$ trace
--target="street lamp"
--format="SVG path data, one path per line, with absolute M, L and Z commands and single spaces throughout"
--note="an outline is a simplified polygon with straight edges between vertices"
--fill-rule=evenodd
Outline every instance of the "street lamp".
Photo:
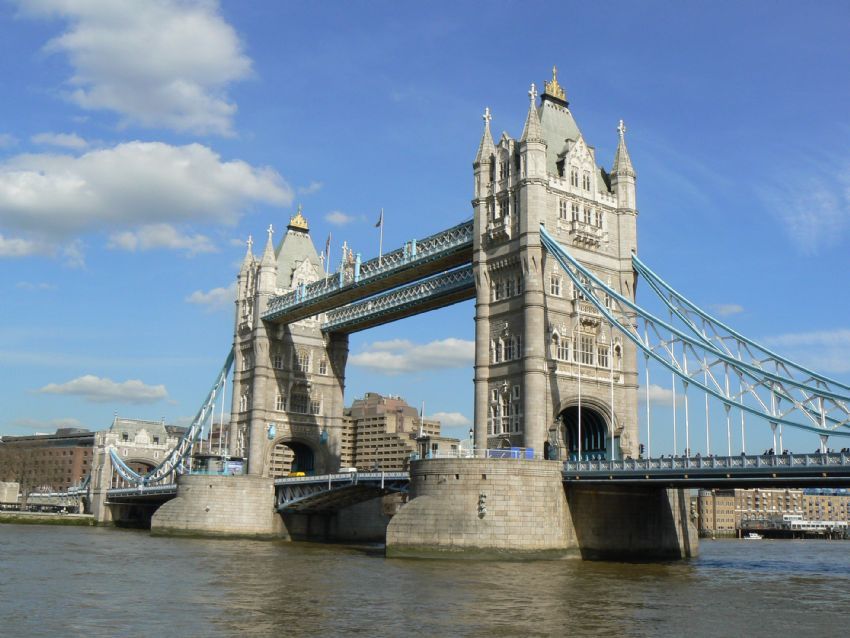
M 470 453 L 470 457 L 474 457 L 474 431 L 471 427 L 468 432 L 469 436 L 469 440 L 470 446 L 469 445 Z

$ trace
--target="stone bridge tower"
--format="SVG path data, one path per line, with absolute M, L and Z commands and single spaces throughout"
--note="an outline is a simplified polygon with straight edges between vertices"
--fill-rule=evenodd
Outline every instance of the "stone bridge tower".
M 248 474 L 267 476 L 277 444 L 285 444 L 294 454 L 293 469 L 319 473 L 335 471 L 339 466 L 345 368 L 348 351 L 348 335 L 338 333 L 324 334 L 321 330 L 321 316 L 312 317 L 290 324 L 265 323 L 261 319 L 271 298 L 323 278 L 324 271 L 309 234 L 309 226 L 299 207 L 276 250 L 272 242 L 273 228 L 269 227 L 267 245 L 259 261 L 253 255 L 250 242 L 238 276 L 234 340 L 235 356 L 232 407 L 228 447 L 232 454 L 248 457 Z
M 541 247 L 539 229 L 541 224 L 582 263 L 626 297 L 634 299 L 635 277 L 630 260 L 636 246 L 635 174 L 624 142 L 625 127 L 620 122 L 618 146 L 610 172 L 597 165 L 594 148 L 586 142 L 574 119 L 555 68 L 538 104 L 535 86 L 529 91 L 530 105 L 522 136 L 517 141 L 504 132 L 496 144 L 491 134 L 489 108 L 485 113 L 484 131 L 474 163 L 474 268 L 476 280 L 475 416 L 475 447 L 522 446 L 551 458 L 576 457 L 580 448 L 583 458 L 638 456 L 636 352 L 634 346 L 609 326 L 600 313 L 576 291 L 557 263 Z

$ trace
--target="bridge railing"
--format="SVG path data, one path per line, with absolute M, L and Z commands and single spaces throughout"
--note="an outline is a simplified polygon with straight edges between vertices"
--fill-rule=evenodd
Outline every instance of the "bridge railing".
M 177 486 L 173 484 L 156 485 L 152 486 L 141 486 L 122 488 L 111 488 L 106 491 L 109 496 L 120 496 L 149 495 L 164 494 L 176 492 Z
M 409 478 L 409 473 L 404 471 L 359 471 L 355 472 L 343 472 L 320 475 L 297 476 L 291 477 L 283 477 L 275 479 L 275 486 L 290 485 L 288 486 L 322 483 L 327 482 L 329 486 L 334 483 L 352 483 L 382 481 L 380 482 L 390 481 L 405 480 Z
M 269 315 L 283 311 L 300 304 L 306 303 L 370 279 L 387 275 L 411 263 L 429 261 L 466 244 L 471 244 L 473 235 L 473 221 L 467 221 L 450 228 L 439 232 L 423 239 L 409 241 L 402 247 L 355 266 L 355 271 L 348 276 L 342 271 L 270 299 L 266 312 Z
M 641 459 L 566 461 L 564 465 L 566 472 L 598 471 L 603 472 L 656 471 L 694 469 L 738 470 L 758 468 L 784 468 L 846 466 L 850 465 L 850 456 L 846 453 L 813 453 L 808 454 L 758 455 L 716 456 L 676 456 Z
M 542 460 L 543 456 L 532 448 L 516 447 L 509 448 L 488 448 L 460 449 L 452 451 L 446 451 L 430 452 L 424 456 L 414 452 L 409 459 L 414 460 L 443 459 L 499 459 L 522 460 Z

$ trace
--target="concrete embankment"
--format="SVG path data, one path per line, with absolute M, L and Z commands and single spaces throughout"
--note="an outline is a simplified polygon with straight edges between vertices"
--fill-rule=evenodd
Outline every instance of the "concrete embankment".
M 0 524 L 29 524 L 52 525 L 81 526 L 95 526 L 97 523 L 92 515 L 84 514 L 67 514 L 47 513 L 25 512 L 0 512 Z

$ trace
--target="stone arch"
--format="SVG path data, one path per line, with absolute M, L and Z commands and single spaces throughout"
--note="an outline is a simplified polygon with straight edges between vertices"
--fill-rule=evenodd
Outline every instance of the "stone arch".
M 615 413 L 614 428 L 611 424 L 610 406 L 605 402 L 593 397 L 583 397 L 579 406 L 578 398 L 575 397 L 562 402 L 554 416 L 558 424 L 562 448 L 562 458 L 574 460 L 578 459 L 579 437 L 581 441 L 581 459 L 612 459 L 612 447 L 616 451 L 618 441 L 616 425 L 617 421 Z M 579 429 L 579 407 L 581 416 L 581 426 Z
M 288 436 L 280 436 L 269 442 L 266 450 L 263 475 L 275 478 L 287 475 L 291 472 L 303 472 L 308 475 L 323 473 L 326 469 L 326 460 L 322 451 L 315 441 L 309 441 L 303 438 Z

